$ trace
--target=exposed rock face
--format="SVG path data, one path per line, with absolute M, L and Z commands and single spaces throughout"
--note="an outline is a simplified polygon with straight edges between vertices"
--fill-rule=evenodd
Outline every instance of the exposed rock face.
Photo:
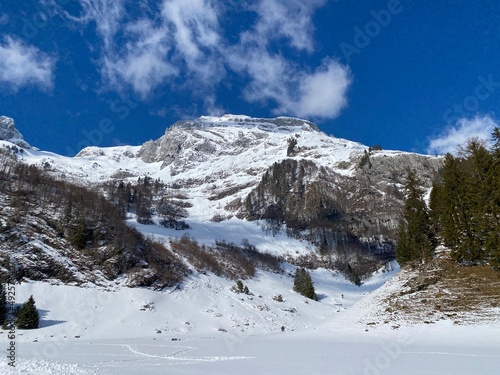
M 24 141 L 22 134 L 15 128 L 15 124 L 13 119 L 5 116 L 0 116 L 0 140 L 8 141 L 15 144 L 20 147 L 25 148 L 30 148 L 30 145 Z
M 369 162 L 363 167 L 358 169 L 357 174 L 358 177 L 366 177 L 376 184 L 403 184 L 406 176 L 409 169 L 413 170 L 426 188 L 430 188 L 438 170 L 442 167 L 443 161 L 443 157 L 433 157 L 413 153 L 397 152 L 390 154 L 377 151 L 370 152 Z
M 222 117 L 212 117 L 204 116 L 192 121 L 179 121 L 166 130 L 165 135 L 155 141 L 149 141 L 144 144 L 139 152 L 139 156 L 147 163 L 162 162 L 162 169 L 172 164 L 179 166 L 187 162 L 205 161 L 218 151 L 230 153 L 236 155 L 243 150 L 258 144 L 267 138 L 266 132 L 275 133 L 285 133 L 292 134 L 299 131 L 319 131 L 316 125 L 305 120 L 283 117 L 268 119 L 251 118 L 246 116 L 227 115 Z M 237 138 L 231 140 L 218 135 L 217 129 L 225 127 L 241 128 Z M 189 150 L 189 159 L 184 158 L 185 150 Z M 205 137 L 199 133 L 212 134 L 215 137 Z
M 375 246 L 374 251 L 393 252 L 398 225 L 402 217 L 402 208 L 405 200 L 401 190 L 408 169 L 415 170 L 425 187 L 430 187 L 442 163 L 441 159 L 415 154 L 400 153 L 396 154 L 379 153 L 380 155 L 370 155 L 370 163 L 358 169 L 351 177 L 340 174 L 334 169 L 319 167 L 311 161 L 288 159 L 274 165 L 266 171 L 259 184 L 246 198 L 244 207 L 240 210 L 240 215 L 250 220 L 267 220 L 276 226 L 284 224 L 293 232 L 300 233 L 314 243 L 332 248 L 351 243 L 363 243 L 371 247 Z

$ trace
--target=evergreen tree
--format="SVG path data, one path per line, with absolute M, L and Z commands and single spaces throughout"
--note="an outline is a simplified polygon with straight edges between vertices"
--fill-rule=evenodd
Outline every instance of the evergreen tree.
M 407 175 L 406 182 L 404 187 L 406 199 L 403 215 L 404 219 L 400 224 L 399 237 L 396 249 L 396 258 L 401 265 L 403 265 L 408 262 L 418 260 L 425 261 L 431 258 L 436 245 L 436 241 L 433 228 L 429 217 L 428 210 L 423 198 L 423 190 L 420 182 L 413 171 L 409 171 Z
M 2 326 L 7 318 L 7 298 L 4 284 L 0 281 L 0 326 Z
M 397 238 L 396 254 L 396 258 L 400 265 L 403 265 L 408 262 L 414 260 L 413 256 L 408 239 L 408 229 L 406 221 L 403 218 L 399 223 L 399 228 Z
M 68 201 L 65 208 L 64 215 L 64 221 L 66 225 L 70 224 L 72 220 L 73 206 L 73 204 L 71 200 L 68 200 Z
M 492 133 L 494 144 L 492 152 L 492 166 L 490 170 L 492 187 L 490 199 L 490 202 L 492 206 L 492 217 L 494 228 L 490 235 L 488 245 L 491 249 L 490 262 L 495 268 L 500 268 L 500 130 L 497 126 Z
M 308 298 L 312 299 L 316 301 L 318 300 L 310 275 L 304 268 L 297 268 L 294 278 L 294 286 L 293 290 L 298 293 Z
M 450 247 L 455 260 L 464 264 L 482 264 L 488 262 L 496 267 L 500 266 L 500 149 L 495 148 L 500 146 L 500 131 L 493 132 L 493 139 L 497 141 L 492 150 L 488 150 L 483 143 L 477 140 L 471 140 L 464 146 L 459 158 L 448 154 L 445 158 L 444 166 L 441 173 L 441 182 L 435 183 L 431 197 L 432 217 L 438 225 L 446 246 Z
M 495 176 L 491 172 L 493 165 L 493 154 L 486 149 L 483 144 L 476 141 L 470 141 L 467 148 L 469 154 L 467 162 L 470 166 L 466 170 L 471 174 L 467 177 L 470 185 L 468 187 L 467 196 L 471 213 L 469 217 L 471 224 L 471 228 L 472 236 L 471 240 L 472 246 L 467 255 L 474 263 L 482 263 L 488 258 L 488 254 L 490 247 L 498 245 L 494 243 L 496 222 L 498 222 L 498 218 L 495 213 L 495 202 L 491 199 L 493 191 Z
M 17 327 L 20 329 L 34 329 L 38 328 L 39 324 L 39 315 L 35 305 L 34 297 L 31 295 L 27 302 L 23 304 L 17 315 Z
M 83 217 L 77 219 L 75 223 L 72 223 L 69 229 L 69 240 L 73 246 L 79 249 L 83 249 L 87 246 L 87 242 L 91 239 L 91 231 L 87 227 L 87 223 Z
M 240 280 L 238 280 L 236 284 L 237 291 L 240 293 L 243 293 L 244 289 L 244 285 L 242 281 Z
M 496 127 L 495 127 L 492 133 L 493 143 L 494 141 L 493 150 L 495 152 L 499 152 L 500 150 L 500 128 Z
M 467 236 L 468 230 L 467 219 L 469 214 L 468 206 L 465 201 L 465 192 L 466 186 L 463 173 L 461 172 L 462 168 L 460 161 L 449 153 L 445 157 L 444 166 L 442 174 L 443 180 L 441 189 L 442 201 L 440 207 L 432 206 L 433 210 L 437 211 L 436 216 L 440 218 L 439 222 L 442 227 L 442 234 L 446 245 L 455 251 L 455 256 L 459 245 L 464 241 L 462 237 Z
M 433 183 L 430 195 L 429 202 L 429 216 L 435 228 L 436 232 L 440 232 L 442 229 L 441 215 L 439 214 L 443 211 L 444 198 L 442 180 L 437 180 L 433 182 Z

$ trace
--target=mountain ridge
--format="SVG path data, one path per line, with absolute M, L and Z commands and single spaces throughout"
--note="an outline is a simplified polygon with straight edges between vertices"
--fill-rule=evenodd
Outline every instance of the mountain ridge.
M 442 158 L 398 151 L 386 151 L 326 135 L 310 122 L 294 118 L 254 119 L 247 116 L 227 115 L 220 117 L 203 117 L 190 121 L 179 122 L 168 128 L 163 136 L 140 146 L 88 147 L 72 158 L 32 149 L 15 156 L 20 162 L 36 166 L 57 179 L 98 190 L 110 198 L 117 194 L 117 186 L 128 186 L 136 191 L 148 181 L 158 181 L 166 186 L 140 202 L 115 201 L 115 204 L 127 204 L 128 223 L 147 235 L 158 236 L 168 245 L 168 239 L 191 234 L 204 245 L 212 246 L 220 239 L 237 244 L 245 238 L 260 251 L 286 257 L 289 262 L 340 269 L 358 269 L 360 274 L 352 279 L 357 281 L 394 256 L 395 237 L 403 203 L 402 185 L 406 168 L 414 169 L 428 189 L 442 162 Z M 226 227 L 234 228 L 237 236 L 227 232 Z M 172 228 L 161 227 L 161 222 L 168 222 Z M 373 264 L 366 268 L 366 260 Z

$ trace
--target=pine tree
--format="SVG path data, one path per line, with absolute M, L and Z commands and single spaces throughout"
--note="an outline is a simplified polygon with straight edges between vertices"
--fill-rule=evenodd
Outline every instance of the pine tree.
M 499 222 L 495 214 L 495 202 L 491 199 L 493 192 L 495 176 L 490 172 L 493 166 L 493 154 L 486 149 L 483 144 L 476 141 L 470 141 L 467 148 L 470 154 L 468 160 L 470 171 L 468 193 L 469 203 L 471 211 L 470 220 L 472 224 L 472 247 L 468 256 L 476 263 L 482 263 L 487 259 L 490 248 L 495 246 L 496 228 L 495 222 Z
M 78 249 L 83 249 L 87 246 L 87 242 L 92 238 L 89 235 L 89 231 L 87 228 L 87 224 L 84 218 L 80 216 L 76 222 L 72 224 L 69 230 L 69 239 L 72 245 Z
M 69 225 L 71 223 L 72 219 L 73 208 L 73 204 L 71 200 L 68 200 L 67 204 L 65 208 L 64 215 L 64 221 L 66 225 Z
M 396 249 L 396 258 L 401 265 L 415 260 L 425 261 L 431 258 L 437 243 L 435 237 L 433 228 L 429 217 L 428 210 L 423 198 L 424 192 L 418 179 L 413 171 L 408 171 L 404 189 L 406 198 L 403 215 L 404 219 L 400 226 L 398 243 Z
M 317 301 L 318 299 L 317 295 L 316 295 L 313 283 L 309 273 L 303 268 L 297 268 L 294 278 L 294 286 L 293 290 L 298 293 L 306 297 Z
M 446 155 L 440 182 L 435 184 L 431 197 L 432 218 L 437 222 L 446 246 L 451 247 L 453 259 L 463 264 L 482 264 L 488 262 L 496 267 L 500 266 L 500 147 L 500 131 L 493 132 L 493 139 L 497 141 L 492 150 L 488 150 L 482 142 L 475 140 L 469 141 L 463 148 L 459 157 L 455 157 L 450 154 Z
M 434 227 L 437 233 L 443 230 L 443 225 L 441 219 L 442 219 L 441 214 L 443 210 L 444 198 L 443 189 L 443 185 L 442 180 L 438 179 L 439 180 L 434 181 L 432 187 L 429 199 L 429 216 Z
M 492 138 L 494 143 L 493 147 L 493 151 L 496 152 L 500 151 L 500 128 L 496 127 L 495 127 L 492 133 Z
M 23 304 L 17 315 L 17 327 L 20 329 L 35 329 L 39 327 L 39 314 L 36 308 L 35 301 L 32 295 L 27 302 Z
M 401 220 L 399 224 L 398 237 L 396 251 L 396 258 L 400 265 L 402 265 L 415 259 L 410 248 L 410 244 L 408 238 L 408 228 L 407 224 L 405 220 Z
M 243 293 L 244 289 L 244 285 L 242 281 L 240 280 L 238 280 L 236 284 L 237 291 L 240 293 Z
M 446 154 L 442 174 L 443 183 L 441 188 L 442 200 L 439 210 L 437 214 L 440 218 L 439 222 L 442 227 L 442 235 L 446 246 L 450 247 L 453 251 L 455 257 L 457 257 L 458 247 L 463 241 L 461 237 L 467 234 L 467 228 L 466 224 L 468 215 L 468 209 L 464 199 L 465 195 L 464 192 L 466 187 L 460 161 L 450 154 Z M 438 208 L 434 206 L 433 209 Z
M 488 245 L 491 250 L 490 257 L 490 262 L 492 266 L 500 269 L 500 128 L 496 127 L 492 134 L 494 145 L 492 151 L 492 166 L 490 170 L 492 191 L 491 192 L 490 200 L 492 208 L 492 216 L 494 227 L 493 231 L 490 234 Z

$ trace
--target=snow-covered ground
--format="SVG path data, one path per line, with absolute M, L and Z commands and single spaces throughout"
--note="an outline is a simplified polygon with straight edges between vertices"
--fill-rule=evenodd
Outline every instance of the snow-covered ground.
M 241 245 L 242 240 L 248 240 L 249 243 L 257 247 L 260 252 L 281 256 L 289 255 L 294 257 L 298 255 L 310 254 L 316 251 L 316 246 L 304 240 L 288 237 L 284 231 L 275 234 L 274 236 L 264 230 L 265 222 L 241 220 L 235 217 L 220 223 L 200 220 L 195 217 L 189 217 L 185 221 L 191 228 L 184 230 L 169 229 L 157 224 L 161 219 L 154 217 L 153 219 L 157 225 L 145 225 L 137 223 L 135 215 L 131 215 L 127 223 L 139 230 L 143 234 L 167 245 L 170 239 L 178 239 L 185 235 L 194 239 L 201 244 L 211 246 L 215 244 L 216 240 L 222 240 L 237 245 Z
M 449 321 L 428 325 L 403 325 L 396 329 L 390 324 L 370 325 L 370 317 L 386 287 L 390 293 L 394 287 L 390 282 L 380 288 L 396 271 L 380 273 L 361 287 L 354 286 L 339 276 L 324 270 L 316 270 L 312 274 L 321 301 L 306 300 L 292 291 L 292 280 L 289 276 L 260 272 L 255 279 L 245 282 L 253 295 L 249 296 L 234 293 L 229 288 L 235 283 L 209 275 L 192 276 L 179 290 L 163 292 L 118 287 L 114 290 L 50 285 L 42 282 L 17 285 L 17 301 L 22 302 L 33 293 L 42 317 L 40 330 L 18 331 L 16 340 L 17 358 L 15 370 L 8 366 L 5 354 L 0 359 L 0 373 L 36 375 L 69 374 L 73 375 L 106 374 L 255 374 L 419 374 L 497 374 L 500 361 L 500 323 L 472 326 L 458 326 Z M 273 300 L 277 290 L 282 291 L 283 303 Z M 8 344 L 4 332 L 0 336 L 6 353 Z
M 347 374 L 424 375 L 428 374 L 483 375 L 498 373 L 499 353 L 498 333 L 484 327 L 450 327 L 444 325 L 435 327 L 411 328 L 388 332 L 359 332 L 324 330 L 309 331 L 296 334 L 274 334 L 241 339 L 237 337 L 219 338 L 196 337 L 176 342 L 150 338 L 125 340 L 74 340 L 53 353 L 50 361 L 22 359 L 14 373 L 26 375 L 71 374 L 79 375 L 96 374 L 124 375 L 147 374 L 252 374 Z M 36 357 L 42 346 L 39 342 L 22 345 L 24 357 Z M 3 360 L 0 369 L 5 369 Z

